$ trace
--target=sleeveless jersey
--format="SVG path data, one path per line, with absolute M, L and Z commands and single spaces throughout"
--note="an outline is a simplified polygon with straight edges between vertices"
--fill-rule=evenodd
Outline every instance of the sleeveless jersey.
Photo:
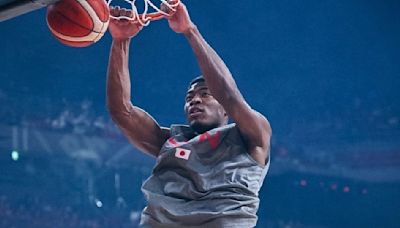
M 161 150 L 151 176 L 143 183 L 142 190 L 148 202 L 142 213 L 140 227 L 163 228 L 229 228 L 244 228 L 255 227 L 257 220 L 256 214 L 259 204 L 258 194 L 269 167 L 269 159 L 266 166 L 259 165 L 248 153 L 238 129 L 234 123 L 213 129 L 197 136 L 189 126 L 171 125 L 171 138 L 166 141 Z

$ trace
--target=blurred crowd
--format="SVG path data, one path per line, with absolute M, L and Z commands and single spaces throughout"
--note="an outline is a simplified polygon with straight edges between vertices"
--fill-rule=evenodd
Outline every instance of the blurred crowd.
M 134 228 L 138 227 L 140 211 L 132 211 L 129 215 L 127 211 L 103 210 L 103 211 L 93 208 L 86 208 L 86 211 L 78 208 L 73 208 L 69 206 L 65 206 L 45 204 L 41 201 L 29 204 L 25 202 L 19 203 L 12 202 L 4 195 L 0 195 L 0 227 L 15 228 L 29 227 L 34 228 L 49 228 L 53 227 L 66 228 L 76 227 L 77 228 Z M 300 221 L 287 220 L 281 219 L 275 220 L 270 219 L 263 221 L 259 226 L 271 228 L 302 228 L 306 227 L 311 228 L 321 228 L 326 226 L 318 225 L 306 225 Z
M 316 102 L 308 107 L 301 104 L 294 110 L 296 117 L 288 120 L 287 124 L 288 128 L 287 132 L 287 136 L 298 138 L 316 138 L 320 137 L 333 138 L 352 138 L 356 137 L 367 138 L 376 137 L 381 138 L 391 134 L 400 132 L 400 108 L 398 101 L 384 100 L 373 101 L 358 97 L 350 97 L 346 102 L 330 102 L 329 99 L 316 99 Z
M 49 203 L 44 200 L 28 201 L 21 201 L 15 202 L 4 195 L 0 195 L 0 227 L 16 228 L 29 227 L 35 228 L 58 227 L 62 228 L 79 227 L 88 227 L 92 228 L 109 227 L 133 228 L 137 226 L 136 221 L 131 221 L 125 213 L 110 211 L 100 211 L 93 208 L 86 208 L 86 211 L 82 208 L 73 208 L 67 205 L 53 204 Z
M 140 188 L 143 178 L 149 174 L 138 167 L 123 168 L 119 170 L 110 170 L 105 167 L 87 167 L 93 175 L 92 185 L 82 180 L 90 176 L 83 176 L 78 172 L 72 172 L 70 166 L 77 162 L 66 158 L 37 158 L 31 161 L 26 159 L 3 166 L 7 160 L 4 156 L 0 156 L 0 163 L 5 169 L 0 175 L 0 227 L 15 228 L 33 227 L 31 228 L 69 227 L 106 228 L 110 227 L 127 228 L 134 228 L 138 226 L 141 211 L 145 204 Z M 370 183 L 339 178 L 309 175 L 298 173 L 289 173 L 284 175 L 267 177 L 266 184 L 260 191 L 261 202 L 260 206 L 258 228 L 302 228 L 343 227 L 347 225 L 351 227 L 366 227 L 370 220 L 378 220 L 376 218 L 383 215 L 387 216 L 389 211 L 390 216 L 396 215 L 396 205 L 384 204 L 386 200 L 399 196 L 399 184 L 388 185 L 384 184 L 375 186 Z M 118 184 L 120 188 L 116 188 L 115 172 L 119 172 Z M 350 213 L 353 217 L 352 224 L 347 219 Z M 379 211 L 375 211 L 375 207 L 380 207 Z M 335 218 L 326 215 L 335 214 Z M 372 216 L 364 220 L 365 216 Z M 53 163 L 46 166 L 44 163 Z M 31 170 L 42 170 L 36 172 Z
M 116 136 L 121 136 L 119 131 L 106 112 L 104 105 L 100 108 L 95 106 L 90 99 L 83 99 L 79 101 L 70 101 L 64 98 L 59 99 L 50 97 L 33 97 L 28 95 L 20 96 L 16 96 L 13 94 L 8 94 L 0 89 L 0 103 L 2 107 L 0 110 L 0 124 L 24 126 L 58 131 L 68 133 L 91 135 Z
M 308 107 L 303 104 L 299 104 L 288 114 L 282 113 L 278 111 L 280 119 L 275 118 L 274 113 L 265 114 L 275 120 L 273 125 L 278 127 L 278 133 L 282 132 L 282 136 L 297 138 L 313 138 L 321 136 L 328 137 L 383 137 L 394 132 L 400 132 L 400 108 L 395 101 L 385 100 L 387 101 L 374 101 L 363 99 L 359 97 L 353 97 L 345 102 L 334 102 L 327 99 L 316 99 L 316 103 L 312 104 Z M 72 133 L 81 134 L 98 134 L 118 136 L 120 132 L 112 121 L 107 112 L 105 104 L 94 104 L 92 100 L 88 99 L 84 99 L 77 101 L 70 101 L 65 98 L 39 97 L 32 97 L 28 95 L 22 96 L 15 96 L 15 94 L 8 94 L 0 89 L 0 103 L 2 107 L 0 110 L 0 119 L 2 124 L 31 126 Z
M 110 227 L 127 228 L 136 228 L 140 219 L 140 214 L 145 204 L 140 188 L 143 179 L 148 176 L 148 171 L 135 167 L 122 168 L 118 170 L 111 170 L 104 166 L 95 167 L 86 166 L 88 170 L 84 176 L 81 172 L 73 172 L 73 167 L 77 162 L 70 158 L 54 156 L 50 159 L 45 157 L 36 158 L 32 156 L 19 161 L 7 162 L 6 156 L 0 156 L 0 165 L 5 169 L 0 174 L 0 227 L 14 228 L 33 227 L 31 228 L 69 227 L 106 228 Z M 393 191 L 393 195 L 398 195 L 396 185 L 373 188 L 370 184 L 339 178 L 325 177 L 292 173 L 279 176 L 268 176 L 266 183 L 260 193 L 262 199 L 259 212 L 259 228 L 303 228 L 342 227 L 337 225 L 331 226 L 329 222 L 315 215 L 319 213 L 328 214 L 335 212 L 336 216 L 346 216 L 360 210 L 364 213 L 376 213 L 373 209 L 374 205 L 367 202 L 376 200 L 370 197 L 376 195 L 378 200 L 387 199 L 382 194 L 389 186 Z M 339 217 L 337 224 L 342 225 L 347 223 L 345 219 Z M 344 207 L 350 198 L 355 206 Z M 323 208 L 315 206 L 320 203 L 324 204 Z M 120 174 L 115 182 L 116 171 Z M 377 189 L 383 189 L 377 193 Z

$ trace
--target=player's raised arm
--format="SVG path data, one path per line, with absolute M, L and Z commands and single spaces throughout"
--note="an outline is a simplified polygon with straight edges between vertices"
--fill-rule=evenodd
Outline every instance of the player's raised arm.
M 248 149 L 251 154 L 259 163 L 264 164 L 269 155 L 269 151 L 271 131 L 269 123 L 265 117 L 250 107 L 246 102 L 240 92 L 229 70 L 223 61 L 208 43 L 204 39 L 197 28 L 191 20 L 185 5 L 181 3 L 178 7 L 176 13 L 168 19 L 171 29 L 178 33 L 183 33 L 189 42 L 193 50 L 208 87 L 212 95 L 224 108 L 227 113 L 236 123 L 247 144 Z
M 129 48 L 131 39 L 140 31 L 141 27 L 133 22 L 126 20 L 119 20 L 111 19 L 109 29 L 113 39 L 111 47 L 108 69 L 107 88 L 107 105 L 112 118 L 132 143 L 141 150 L 154 156 L 157 156 L 163 144 L 169 135 L 169 129 L 161 128 L 156 122 L 148 113 L 132 104 L 130 95 L 131 91 L 131 87 L 129 69 Z M 111 14 L 118 16 L 122 14 L 130 15 L 130 11 L 125 10 L 118 7 L 110 10 Z

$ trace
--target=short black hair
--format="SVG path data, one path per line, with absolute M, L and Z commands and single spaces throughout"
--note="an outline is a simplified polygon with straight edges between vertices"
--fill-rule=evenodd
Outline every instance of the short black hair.
M 203 76 L 201 75 L 191 80 L 191 82 L 189 84 L 188 88 L 189 90 L 191 86 L 196 83 L 201 82 L 205 82 L 205 80 Z

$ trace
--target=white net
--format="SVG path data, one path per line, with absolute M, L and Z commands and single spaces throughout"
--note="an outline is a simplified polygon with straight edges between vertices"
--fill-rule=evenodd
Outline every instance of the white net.
M 136 4 L 136 0 L 123 0 L 129 4 L 130 4 L 132 12 L 132 16 L 131 17 L 125 16 L 118 16 L 116 17 L 112 15 L 110 15 L 111 18 L 118 19 L 118 20 L 123 19 L 134 21 L 136 21 L 142 25 L 147 26 L 152 20 L 156 20 L 161 18 L 165 16 L 169 16 L 169 14 L 163 11 L 150 0 L 143 0 L 144 2 L 144 7 L 143 12 L 139 13 Z M 160 5 L 163 4 L 172 12 L 176 11 L 176 7 L 180 4 L 180 0 L 169 1 L 165 0 L 158 0 L 160 1 Z M 111 6 L 111 2 L 114 0 L 108 0 L 108 5 Z

